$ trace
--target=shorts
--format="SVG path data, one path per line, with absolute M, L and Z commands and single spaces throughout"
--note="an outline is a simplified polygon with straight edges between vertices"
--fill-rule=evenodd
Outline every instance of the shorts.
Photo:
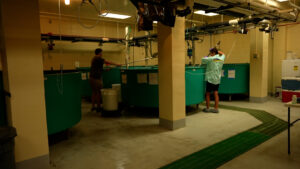
M 92 91 L 93 92 L 101 92 L 101 90 L 103 87 L 103 83 L 101 79 L 90 78 L 90 81 L 89 79 Z
M 206 82 L 206 92 L 212 92 L 220 90 L 219 89 L 219 84 L 216 85 L 208 82 Z

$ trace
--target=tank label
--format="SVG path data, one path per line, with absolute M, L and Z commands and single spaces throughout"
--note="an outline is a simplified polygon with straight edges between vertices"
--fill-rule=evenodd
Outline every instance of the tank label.
M 152 85 L 158 85 L 158 73 L 149 73 L 149 84 Z

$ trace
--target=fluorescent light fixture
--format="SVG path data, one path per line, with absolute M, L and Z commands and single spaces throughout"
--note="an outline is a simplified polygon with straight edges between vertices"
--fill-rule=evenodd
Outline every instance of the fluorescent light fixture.
M 65 0 L 65 5 L 70 5 L 70 0 Z
M 118 19 L 126 19 L 132 17 L 128 15 L 117 14 L 113 13 L 104 13 L 99 16 L 104 17 Z
M 277 1 L 273 0 L 260 0 L 261 3 L 269 5 L 274 7 L 278 7 L 279 5 Z
M 205 13 L 205 11 L 201 10 L 199 10 L 193 13 L 207 16 L 214 16 L 219 15 L 219 14 L 211 12 L 209 13 Z
M 284 2 L 289 0 L 276 0 L 279 2 Z
M 272 1 L 268 0 L 267 3 L 269 5 L 276 7 L 278 7 L 278 3 L 276 1 Z

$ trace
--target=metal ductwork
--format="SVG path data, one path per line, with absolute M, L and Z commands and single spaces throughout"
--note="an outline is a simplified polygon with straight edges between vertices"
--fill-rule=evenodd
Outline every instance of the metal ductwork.
M 236 0 L 236 3 L 231 2 L 227 0 L 212 0 L 221 4 L 223 4 L 233 6 L 237 9 L 247 10 L 253 14 L 254 16 L 258 16 L 271 17 L 269 18 L 280 20 L 278 19 L 285 21 L 294 21 L 296 20 L 296 16 L 294 16 L 286 12 L 289 12 L 293 9 L 284 10 L 280 10 L 276 8 L 271 7 L 266 5 L 261 4 L 257 2 L 252 2 L 248 3 L 243 0 Z
M 299 10 L 300 10 L 300 7 L 295 4 L 290 1 L 292 0 L 289 0 L 289 4 L 293 7 Z
M 236 17 L 242 17 L 246 16 L 245 14 L 241 13 L 228 10 L 229 9 L 231 9 L 235 7 L 231 5 L 226 5 L 218 7 L 219 8 L 211 7 L 211 6 L 198 3 L 194 3 L 194 10 L 203 10 L 208 13 L 211 12 L 217 12 L 217 13 L 229 16 Z
M 256 24 L 258 24 L 261 20 L 262 22 L 263 18 L 251 18 L 253 19 L 239 20 L 234 20 L 237 22 L 228 21 L 224 22 L 220 22 L 207 25 L 195 27 L 186 29 L 187 34 L 188 33 L 191 32 L 191 33 L 195 32 L 208 30 L 211 29 L 216 29 L 222 27 L 230 26 L 234 24 L 240 25 L 245 24 L 251 23 Z
M 41 40 L 44 41 L 55 40 L 59 40 L 75 42 L 90 42 L 107 43 L 122 43 L 124 39 L 111 38 L 99 37 L 85 37 L 77 36 L 61 35 L 45 34 L 41 34 Z

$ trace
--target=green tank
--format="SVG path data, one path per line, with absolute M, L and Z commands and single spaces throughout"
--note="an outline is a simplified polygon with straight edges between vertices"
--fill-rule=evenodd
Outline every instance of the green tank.
M 81 94 L 81 96 L 84 97 L 90 97 L 92 93 L 92 91 L 89 81 L 89 77 L 90 67 L 80 67 L 82 68 L 78 68 L 76 69 L 80 72 L 81 76 L 81 80 L 80 85 L 81 83 L 81 90 L 80 88 Z
M 193 67 L 186 67 L 185 77 L 186 81 L 186 105 L 192 105 L 201 103 L 204 101 L 205 87 L 206 83 L 205 82 L 205 68 Z
M 124 104 L 140 107 L 158 107 L 159 102 L 158 89 L 158 84 L 150 84 L 151 79 L 150 74 L 158 74 L 158 66 L 150 66 L 148 67 L 129 67 L 129 69 L 121 69 L 122 78 L 126 78 L 126 83 L 122 83 L 122 97 Z M 205 86 L 204 77 L 205 69 L 197 67 L 186 67 L 186 71 L 185 75 L 186 79 L 186 106 L 191 105 L 198 104 L 204 101 L 204 92 Z M 147 75 L 147 81 L 138 81 L 138 76 L 144 76 Z
M 111 68 L 107 67 L 105 67 L 102 75 L 103 77 L 103 87 L 106 88 L 112 88 L 112 84 L 120 84 L 121 82 L 121 77 L 120 68 L 118 67 Z M 90 67 L 83 67 L 76 69 L 80 72 L 82 77 L 81 82 L 81 89 L 82 97 L 90 97 L 92 93 L 92 92 L 89 81 L 89 77 Z
M 45 89 L 45 93 L 46 109 L 47 117 L 48 135 L 54 134 L 65 130 L 72 127 L 78 123 L 81 119 L 81 73 L 65 73 L 61 74 L 59 73 L 57 74 L 44 74 Z
M 248 64 L 224 64 L 223 67 L 223 76 L 221 80 L 219 91 L 220 94 L 245 94 L 249 93 L 249 73 L 250 65 Z

